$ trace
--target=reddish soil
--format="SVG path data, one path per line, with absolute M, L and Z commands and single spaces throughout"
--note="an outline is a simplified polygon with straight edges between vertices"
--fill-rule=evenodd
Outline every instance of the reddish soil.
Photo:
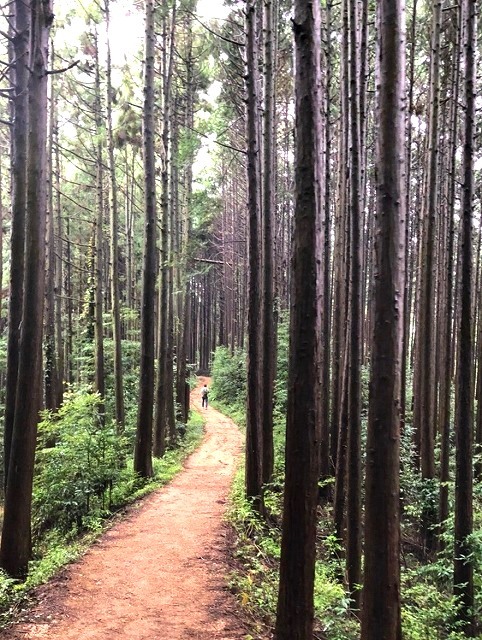
M 167 486 L 152 494 L 130 510 L 125 518 L 110 528 L 82 558 L 62 571 L 55 579 L 36 591 L 34 606 L 24 613 L 20 621 L 0 633 L 0 638 L 6 640 L 185 640 L 194 638 L 201 640 L 232 640 L 244 638 L 247 632 L 237 614 L 237 604 L 226 588 L 225 576 L 229 569 L 227 562 L 229 540 L 226 527 L 222 521 L 236 460 L 242 446 L 242 436 L 233 422 L 212 408 L 201 409 L 200 386 L 191 395 L 193 406 L 203 412 L 207 420 L 204 440 L 196 452 L 189 457 L 182 472 Z M 200 377 L 201 384 L 211 381 Z

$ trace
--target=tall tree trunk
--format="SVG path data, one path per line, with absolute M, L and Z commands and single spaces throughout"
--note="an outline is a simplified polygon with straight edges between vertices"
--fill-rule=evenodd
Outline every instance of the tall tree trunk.
M 114 150 L 112 115 L 112 102 L 113 92 L 111 74 L 111 56 L 109 32 L 110 16 L 110 0 L 105 0 L 105 6 L 107 35 L 107 60 L 106 89 L 107 125 L 110 181 L 110 232 L 111 270 L 111 294 L 114 352 L 115 415 L 118 428 L 123 431 L 125 419 L 121 335 L 120 302 L 119 279 L 119 249 L 118 244 L 119 222 L 116 169 Z
M 163 115 L 162 124 L 163 162 L 161 173 L 161 264 L 160 297 L 158 377 L 156 399 L 156 414 L 154 440 L 154 455 L 158 457 L 164 455 L 166 434 L 172 434 L 174 430 L 172 419 L 173 414 L 172 357 L 169 351 L 172 346 L 172 338 L 169 334 L 170 330 L 169 311 L 170 304 L 169 297 L 170 259 L 169 248 L 169 206 L 170 131 L 172 112 L 171 106 L 172 98 L 172 93 L 171 89 L 174 60 L 174 43 L 176 16 L 176 3 L 174 3 L 171 19 L 171 27 L 168 33 L 167 26 L 169 22 L 169 5 L 165 1 L 163 21 L 164 25 L 163 46 Z
M 451 358 L 453 337 L 452 328 L 454 301 L 454 288 L 453 284 L 454 274 L 455 221 L 454 219 L 456 200 L 457 139 L 459 94 L 461 33 L 460 28 L 460 6 L 455 9 L 456 17 L 457 44 L 454 46 L 452 80 L 450 136 L 449 146 L 450 152 L 450 169 L 447 179 L 449 183 L 448 189 L 447 238 L 445 285 L 446 289 L 446 302 L 443 319 L 444 327 L 444 346 L 442 350 L 442 367 L 439 412 L 439 428 L 441 435 L 439 513 L 439 523 L 441 524 L 449 517 L 449 489 L 448 484 L 450 477 L 450 434 L 451 430 L 450 419 L 451 414 L 452 364 Z
M 365 562 L 361 640 L 401 640 L 400 605 L 400 493 L 399 489 L 401 358 L 403 336 L 404 251 L 406 215 L 406 201 L 404 196 L 405 116 L 405 31 L 404 0 L 380 0 L 377 6 L 377 16 L 379 40 L 377 56 L 378 78 L 376 161 L 377 191 L 375 289 L 374 294 L 374 319 L 371 360 L 370 392 L 367 443 L 365 523 Z
M 278 640 L 313 640 L 313 599 L 316 531 L 316 508 L 318 497 L 320 427 L 318 419 L 318 397 L 320 332 L 321 320 L 318 299 L 320 286 L 317 263 L 321 258 L 320 238 L 317 232 L 320 227 L 323 172 L 320 153 L 322 141 L 321 122 L 322 105 L 320 59 L 321 52 L 319 4 L 301 0 L 295 0 L 293 25 L 294 29 L 296 54 L 295 84 L 296 144 L 295 171 L 295 221 L 293 251 L 293 280 L 291 313 L 286 448 L 285 462 L 286 466 L 279 591 L 275 635 Z
M 46 166 L 47 118 L 47 70 L 49 31 L 53 18 L 50 2 L 43 0 L 31 0 L 31 43 L 28 86 L 28 117 L 27 190 L 24 299 L 19 352 L 19 363 L 15 411 L 5 501 L 4 517 L 0 553 L 0 562 L 3 569 L 12 576 L 22 576 L 26 574 L 31 552 L 31 503 L 37 426 L 42 397 L 42 324 L 45 289 Z
M 418 379 L 419 391 L 415 396 L 414 421 L 420 437 L 420 458 L 422 477 L 426 480 L 431 480 L 435 474 L 434 452 L 435 398 L 434 334 L 435 328 L 434 314 L 435 262 L 435 233 L 438 187 L 438 134 L 439 112 L 441 2 L 441 0 L 434 0 L 433 6 L 430 99 L 426 193 L 424 207 L 421 286 L 421 296 L 419 301 L 418 332 Z M 422 519 L 423 530 L 426 547 L 431 550 L 433 546 L 433 536 L 432 529 L 436 514 L 426 509 Z
M 465 0 L 463 7 L 464 41 L 464 55 L 465 59 L 464 80 L 465 113 L 463 158 L 461 254 L 461 282 L 460 315 L 458 335 L 456 402 L 456 418 L 455 423 L 456 439 L 455 518 L 454 547 L 454 593 L 459 597 L 460 607 L 458 611 L 458 617 L 465 622 L 464 632 L 469 638 L 475 635 L 473 606 L 474 602 L 473 583 L 474 561 L 469 538 L 473 530 L 473 453 L 472 449 L 473 431 L 473 379 L 474 375 L 472 309 L 472 243 L 473 221 L 475 109 L 476 77 L 476 47 L 477 5 L 475 0 Z
M 52 179 L 55 180 L 54 191 L 54 207 L 56 224 L 55 228 L 58 240 L 57 245 L 57 251 L 55 267 L 55 326 L 59 377 L 57 406 L 61 406 L 63 402 L 64 386 L 64 380 L 66 379 L 65 362 L 65 346 L 64 342 L 62 313 L 63 307 L 63 277 L 64 273 L 63 269 L 64 251 L 63 228 L 62 217 L 60 181 L 61 183 L 60 151 L 58 141 L 59 126 L 58 123 L 58 112 L 55 108 L 54 113 L 55 122 L 54 123 L 54 175 Z M 66 306 L 71 302 L 68 299 Z
M 72 295 L 73 291 L 72 282 L 72 253 L 70 237 L 70 221 L 67 216 L 66 225 L 67 248 L 66 251 L 66 299 L 67 330 L 66 351 L 65 358 L 67 366 L 66 365 L 67 381 L 72 384 L 74 380 L 73 373 L 73 364 L 72 360 L 73 348 L 73 312 Z
M 360 594 L 358 586 L 361 582 L 361 461 L 360 457 L 361 443 L 361 393 L 360 378 L 361 356 L 361 234 L 360 151 L 360 136 L 358 80 L 359 76 L 358 63 L 359 50 L 358 41 L 357 0 L 350 0 L 350 102 L 349 107 L 350 123 L 350 293 L 348 302 L 350 326 L 350 335 L 348 359 L 349 363 L 348 369 L 349 419 L 347 451 L 347 568 L 348 585 L 354 602 L 355 608 L 359 608 Z
M 273 230 L 276 195 L 275 155 L 275 102 L 276 34 L 274 30 L 276 24 L 277 6 L 276 0 L 264 0 L 264 92 L 263 169 L 263 205 L 262 210 L 263 232 L 263 265 L 264 269 L 263 288 L 263 305 L 262 309 L 263 319 L 263 349 L 262 360 L 263 364 L 262 387 L 263 391 L 262 404 L 262 451 L 263 461 L 262 466 L 263 482 L 269 482 L 272 476 L 274 460 L 273 437 L 273 404 L 276 344 L 276 328 L 274 324 L 274 271 L 273 267 L 274 255 L 274 235 Z
M 12 215 L 11 238 L 10 293 L 9 301 L 6 391 L 4 428 L 4 450 L 5 488 L 7 483 L 16 399 L 19 353 L 20 330 L 22 315 L 25 260 L 24 248 L 25 244 L 25 223 L 27 188 L 27 169 L 28 101 L 28 85 L 29 73 L 28 69 L 30 45 L 30 14 L 28 5 L 22 0 L 16 0 L 14 4 L 15 18 L 13 45 L 13 77 L 14 95 L 12 107 Z
M 56 107 L 53 81 L 50 81 L 50 106 L 48 139 L 47 170 L 46 174 L 47 184 L 47 268 L 45 311 L 45 365 L 44 369 L 45 391 L 45 407 L 50 410 L 58 409 L 57 401 L 59 396 L 58 389 L 59 382 L 58 378 L 55 321 L 55 247 L 53 192 L 53 141 L 55 124 L 55 113 Z
M 182 262 L 184 269 L 184 287 L 180 333 L 177 357 L 177 380 L 176 397 L 180 410 L 180 418 L 185 424 L 188 420 L 189 404 L 187 360 L 189 348 L 189 336 L 192 331 L 191 318 L 191 282 L 189 274 L 188 255 L 188 246 L 191 225 L 190 220 L 191 206 L 192 202 L 193 158 L 191 152 L 187 159 L 184 177 L 185 207 L 183 226 L 183 232 L 181 236 L 181 248 Z M 192 19 L 191 14 L 187 13 L 185 19 L 187 35 L 186 54 L 186 110 L 185 119 L 187 128 L 192 130 L 194 126 L 193 85 L 193 52 Z
M 332 475 L 330 467 L 330 395 L 328 391 L 330 387 L 331 337 L 331 315 L 332 307 L 330 291 L 331 275 L 330 271 L 331 231 L 330 207 L 331 203 L 331 187 L 330 183 L 331 171 L 331 150 L 332 136 L 331 117 L 332 61 L 331 33 L 332 29 L 332 7 L 331 0 L 327 0 L 325 11 L 325 72 L 326 92 L 324 104 L 325 160 L 323 223 L 324 224 L 323 287 L 324 298 L 323 307 L 321 355 L 321 389 L 326 391 L 321 393 L 320 418 L 321 427 L 320 458 L 320 478 L 322 482 Z M 327 498 L 331 491 L 329 484 L 320 488 L 320 498 Z
M 94 281 L 93 285 L 95 289 L 95 320 L 94 324 L 95 334 L 95 389 L 102 399 L 99 407 L 99 414 L 103 422 L 105 418 L 105 407 L 104 403 L 105 393 L 104 335 L 103 318 L 103 229 L 104 207 L 104 190 L 103 123 L 100 78 L 100 71 L 98 37 L 95 33 L 95 116 L 97 133 L 96 164 L 96 206 L 97 212 L 95 224 L 95 240 Z
M 412 273 L 409 268 L 410 246 L 410 224 L 408 220 L 405 226 L 405 263 L 407 274 L 405 281 L 403 336 L 401 371 L 401 428 L 403 429 L 405 425 L 407 386 L 407 371 L 409 355 L 409 347 L 411 320 L 410 294 Z M 410 54 L 409 63 L 408 96 L 407 123 L 406 128 L 407 132 L 406 155 L 406 185 L 405 192 L 407 217 L 410 213 L 410 202 L 412 167 L 412 125 L 411 118 L 413 111 L 413 100 L 415 65 L 416 37 L 417 0 L 413 0 L 410 33 Z
M 261 382 L 260 377 L 262 354 L 259 336 L 259 327 L 261 326 L 262 312 L 259 294 L 262 282 L 260 261 L 261 245 L 260 241 L 261 231 L 260 219 L 261 201 L 261 186 L 259 126 L 259 94 L 258 51 L 256 27 L 258 21 L 256 0 L 247 0 L 246 9 L 246 20 L 247 34 L 246 47 L 247 69 L 247 133 L 248 151 L 247 162 L 249 227 L 249 271 L 248 316 L 247 404 L 246 459 L 246 495 L 257 500 L 260 496 L 263 478 L 263 437 L 261 420 L 262 412 Z
M 145 225 L 142 303 L 141 310 L 141 355 L 139 397 L 139 407 L 137 421 L 136 441 L 134 457 L 134 470 L 142 476 L 147 477 L 152 476 L 152 419 L 154 396 L 154 336 L 155 324 L 154 320 L 156 269 L 156 187 L 154 141 L 155 131 L 154 108 L 154 67 L 155 45 L 155 0 L 145 0 L 146 23 L 145 28 L 144 106 L 143 113 L 144 178 L 145 188 Z

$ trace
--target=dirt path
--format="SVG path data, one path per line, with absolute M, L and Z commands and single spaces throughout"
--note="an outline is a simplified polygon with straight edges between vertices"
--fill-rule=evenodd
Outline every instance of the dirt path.
M 187 460 L 184 471 L 167 486 L 148 497 L 121 522 L 115 525 L 78 561 L 67 568 L 55 579 L 37 591 L 37 605 L 26 613 L 25 620 L 0 633 L 1 640 L 182 640 L 194 638 L 201 640 L 233 640 L 245 637 L 246 631 L 237 617 L 234 599 L 225 589 L 224 578 L 227 568 L 225 563 L 226 531 L 222 519 L 236 458 L 241 449 L 242 436 L 232 421 L 213 409 L 202 409 L 207 419 L 206 435 L 200 448 Z M 201 401 L 199 388 L 192 393 L 193 406 L 200 409 Z

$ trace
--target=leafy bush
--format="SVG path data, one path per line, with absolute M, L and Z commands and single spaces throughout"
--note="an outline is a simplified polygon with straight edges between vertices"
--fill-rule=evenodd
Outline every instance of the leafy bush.
M 279 526 L 267 526 L 245 497 L 244 490 L 244 469 L 240 469 L 234 482 L 228 518 L 235 530 L 236 536 L 234 554 L 241 564 L 237 571 L 231 575 L 230 586 L 253 620 L 254 632 L 258 634 L 267 634 L 274 624 L 277 604 L 281 539 L 281 532 Z M 350 600 L 343 586 L 336 580 L 340 570 L 337 561 L 320 556 L 316 563 L 314 603 L 317 629 L 325 640 L 353 640 L 359 636 L 359 625 L 349 612 Z M 279 500 L 270 505 L 272 509 L 281 506 Z
M 139 342 L 135 341 L 122 340 L 122 349 L 123 389 L 124 392 L 125 420 L 126 427 L 125 434 L 128 439 L 131 446 L 134 446 L 135 434 L 134 428 L 136 424 L 137 419 L 139 388 L 140 346 Z M 115 415 L 115 396 L 114 391 L 115 387 L 114 374 L 114 342 L 110 339 L 105 339 L 104 344 L 105 372 L 106 376 L 105 387 L 110 390 L 105 399 L 106 416 L 112 419 Z
M 212 398 L 234 408 L 244 408 L 246 401 L 246 354 L 244 350 L 238 349 L 232 353 L 227 347 L 218 347 L 215 352 L 212 369 L 213 380 L 212 391 Z
M 132 455 L 120 464 L 116 452 L 120 450 L 124 455 L 123 438 L 115 434 L 118 445 L 106 449 L 100 470 L 90 468 L 89 474 L 79 475 L 79 460 L 85 460 L 85 448 L 90 447 L 92 464 L 95 458 L 93 443 L 101 444 L 103 436 L 95 437 L 99 427 L 97 408 L 99 400 L 98 395 L 82 392 L 66 396 L 66 403 L 57 416 L 46 412 L 39 431 L 39 448 L 34 489 L 34 522 L 35 532 L 33 558 L 29 565 L 29 574 L 25 583 L 11 578 L 0 571 L 0 627 L 9 622 L 26 600 L 31 589 L 45 582 L 57 572 L 60 567 L 76 559 L 104 529 L 103 519 L 111 513 L 102 507 L 102 498 L 94 494 L 90 494 L 88 514 L 81 511 L 87 507 L 78 485 L 87 486 L 86 475 L 94 485 L 97 479 L 105 480 L 109 455 L 111 455 L 111 472 L 115 479 L 108 496 L 111 509 L 117 509 L 149 493 L 168 482 L 182 469 L 182 462 L 196 447 L 202 438 L 204 418 L 196 412 L 192 413 L 185 436 L 180 447 L 170 451 L 162 458 L 153 460 L 154 476 L 148 480 L 140 478 L 133 471 Z M 81 515 L 82 536 L 74 537 L 79 532 L 77 514 Z M 66 496 L 70 502 L 67 510 L 61 496 Z M 68 470 L 69 460 L 75 467 L 77 473 Z M 76 505 L 72 504 L 72 495 L 81 502 Z M 100 430 L 108 433 L 112 430 L 106 427 Z M 44 446 L 54 441 L 54 446 Z M 71 486 L 66 485 L 65 478 L 70 482 Z M 109 434 L 105 441 L 112 441 Z M 93 435 L 90 440 L 86 434 Z M 97 452 L 103 448 L 98 445 Z
M 274 391 L 275 411 L 279 418 L 284 417 L 286 413 L 287 406 L 288 386 L 289 343 L 289 323 L 287 319 L 283 319 L 278 326 L 277 339 L 277 354 L 276 375 Z
M 402 593 L 402 626 L 405 640 L 462 640 L 465 636 L 457 625 L 456 619 L 457 605 L 455 597 L 448 592 L 439 590 L 427 574 L 424 577 L 425 567 L 415 570 L 407 570 L 402 573 L 403 580 Z
M 121 463 L 126 454 L 126 440 L 118 434 L 113 423 L 104 422 L 99 414 L 100 397 L 96 394 L 79 391 L 68 395 L 58 413 L 46 412 L 39 426 L 39 439 L 33 497 L 33 530 L 39 533 L 53 525 L 65 532 L 75 528 L 82 531 L 86 525 L 85 519 L 90 513 L 98 514 L 109 507 L 109 494 L 115 481 L 119 478 Z

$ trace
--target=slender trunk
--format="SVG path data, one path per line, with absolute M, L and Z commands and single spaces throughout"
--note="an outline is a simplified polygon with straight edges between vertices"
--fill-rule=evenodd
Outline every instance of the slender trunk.
M 464 93 L 465 103 L 464 142 L 462 166 L 463 171 L 462 194 L 461 281 L 460 316 L 458 332 L 458 339 L 455 431 L 456 435 L 455 521 L 454 544 L 454 592 L 459 598 L 460 605 L 458 616 L 466 625 L 463 630 L 468 637 L 474 637 L 474 560 L 470 542 L 470 537 L 473 531 L 473 453 L 472 449 L 473 427 L 473 376 L 474 372 L 472 330 L 472 243 L 473 221 L 475 108 L 476 76 L 476 46 L 477 9 L 476 0 L 465 0 L 463 13 L 465 66 L 464 73 Z
M 37 426 L 42 397 L 42 324 L 45 288 L 46 165 L 47 119 L 47 70 L 49 31 L 53 18 L 50 3 L 43 0 L 31 0 L 31 47 L 28 67 L 30 71 L 28 81 L 28 121 L 27 184 L 24 301 L 22 315 L 16 400 L 5 501 L 4 516 L 0 552 L 0 564 L 8 574 L 17 577 L 26 575 L 31 552 L 31 514 L 32 490 Z
M 405 191 L 407 216 L 409 215 L 410 209 L 410 202 L 412 166 L 412 127 L 411 118 L 413 111 L 413 96 L 415 65 L 416 35 L 417 0 L 413 0 L 411 20 L 410 42 L 409 77 L 408 84 L 408 99 L 407 122 L 406 128 L 407 132 L 406 161 L 406 186 Z M 405 263 L 408 274 L 405 281 L 403 336 L 401 371 L 401 429 L 405 426 L 407 382 L 407 371 L 411 320 L 410 297 L 409 291 L 412 273 L 409 268 L 410 236 L 410 223 L 405 224 Z
M 167 31 L 168 17 L 168 6 L 167 1 L 164 6 L 163 67 L 163 106 L 162 137 L 164 156 L 161 174 L 161 266 L 160 297 L 158 377 L 156 399 L 156 414 L 154 440 L 154 456 L 159 457 L 164 454 L 166 435 L 173 433 L 172 416 L 173 416 L 172 359 L 170 348 L 172 341 L 169 334 L 170 330 L 169 313 L 169 279 L 170 275 L 169 236 L 169 185 L 171 106 L 172 96 L 171 87 L 174 59 L 174 41 L 176 14 L 176 6 L 174 2 L 169 40 Z
M 147 477 L 152 475 L 152 412 L 154 400 L 154 315 L 156 272 L 156 190 L 154 140 L 155 132 L 154 107 L 154 67 L 155 45 L 155 0 L 145 0 L 146 17 L 145 36 L 144 98 L 143 121 L 144 171 L 145 193 L 145 224 L 143 282 L 141 314 L 141 359 L 139 393 L 139 404 L 134 461 L 134 470 L 142 476 Z
M 331 14 L 332 9 L 331 0 L 327 1 L 325 13 L 325 67 L 326 93 L 324 105 L 325 160 L 323 222 L 324 226 L 323 285 L 324 296 L 322 326 L 321 363 L 321 389 L 330 390 L 331 335 L 331 316 L 332 306 L 330 293 L 331 283 L 330 271 L 331 235 L 331 187 L 330 183 L 331 171 L 331 141 L 332 131 L 330 115 L 332 80 L 332 58 L 331 33 L 332 29 Z M 320 478 L 323 483 L 332 474 L 330 467 L 330 394 L 322 391 L 321 398 L 320 415 L 321 431 L 320 454 Z M 325 498 L 330 494 L 330 488 L 327 484 L 320 489 L 320 497 Z
M 454 48 L 451 109 L 450 138 L 449 146 L 450 152 L 449 188 L 448 203 L 448 220 L 445 283 L 446 281 L 446 305 L 443 319 L 444 325 L 444 347 L 442 351 L 442 384 L 440 392 L 440 428 L 441 438 L 440 471 L 439 524 L 441 524 L 449 517 L 449 491 L 448 484 L 450 477 L 450 434 L 451 430 L 450 419 L 451 414 L 452 364 L 451 359 L 453 338 L 451 333 L 454 303 L 454 288 L 453 284 L 454 274 L 455 215 L 456 196 L 457 140 L 460 64 L 460 28 L 457 28 L 458 40 Z M 457 21 L 460 22 L 460 9 L 456 8 Z
M 376 119 L 378 125 L 376 145 L 377 205 L 376 228 L 376 271 L 374 297 L 374 320 L 371 359 L 370 394 L 367 442 L 365 529 L 365 562 L 361 640 L 401 640 L 400 599 L 400 492 L 399 488 L 401 359 L 403 333 L 404 251 L 406 212 L 404 163 L 405 125 L 405 33 L 404 0 L 380 0 L 377 7 L 379 41 L 377 54 L 378 92 Z
M 316 546 L 316 512 L 318 496 L 320 430 L 318 416 L 318 393 L 321 311 L 318 304 L 321 284 L 318 279 L 317 261 L 321 259 L 320 239 L 318 233 L 321 222 L 321 201 L 323 173 L 321 158 L 321 117 L 322 107 L 320 57 L 321 52 L 319 4 L 296 0 L 293 20 L 296 54 L 295 84 L 296 142 L 295 175 L 295 209 L 294 222 L 292 299 L 290 333 L 290 350 L 285 467 L 286 471 L 282 535 L 279 591 L 275 634 L 276 640 L 313 640 L 313 599 Z
M 357 42 L 357 0 L 350 0 L 350 103 L 349 107 L 350 121 L 350 294 L 348 303 L 350 322 L 349 363 L 348 369 L 349 419 L 347 451 L 347 569 L 348 585 L 354 601 L 355 608 L 359 608 L 360 600 L 360 593 L 358 586 L 361 582 L 361 462 L 360 458 L 361 442 L 361 396 L 360 377 L 361 355 L 361 262 L 360 152 L 359 97 L 358 88 L 358 62 L 359 48 Z
M 435 383 L 434 340 L 435 322 L 434 317 L 435 257 L 435 233 L 438 187 L 438 133 L 439 111 L 441 0 L 434 0 L 433 6 L 430 102 L 426 193 L 424 207 L 421 285 L 421 294 L 419 302 L 418 331 L 419 331 L 418 348 L 419 355 L 417 364 L 419 392 L 415 398 L 415 425 L 420 435 L 420 457 L 422 476 L 425 480 L 431 480 L 435 474 L 434 447 Z M 426 548 L 431 551 L 433 545 L 433 537 L 432 528 L 436 515 L 427 509 L 421 518 Z
M 247 165 L 248 187 L 249 238 L 248 338 L 247 387 L 246 476 L 246 495 L 258 501 L 260 496 L 263 478 L 263 440 L 261 418 L 262 399 L 260 393 L 261 385 L 260 374 L 262 354 L 259 335 L 262 313 L 259 293 L 261 281 L 260 256 L 260 211 L 261 207 L 260 200 L 261 187 L 259 127 L 258 105 L 259 100 L 258 52 L 256 28 L 257 22 L 257 3 L 253 0 L 247 0 L 246 13 L 247 38 L 246 43 L 247 71 L 247 134 L 248 150 Z
M 57 350 L 59 379 L 58 390 L 57 406 L 61 406 L 63 402 L 64 386 L 64 381 L 66 378 L 63 327 L 62 313 L 63 307 L 63 294 L 64 290 L 63 283 L 63 271 L 64 249 L 63 231 L 60 182 L 61 178 L 60 174 L 61 170 L 60 165 L 60 152 L 58 142 L 58 119 L 57 109 L 54 112 L 55 121 L 54 128 L 54 147 L 55 167 L 53 181 L 55 178 L 55 194 L 54 203 L 56 224 L 55 228 L 58 240 L 57 245 L 57 251 L 55 267 L 55 326 Z
M 51 79 L 49 126 L 48 137 L 47 178 L 47 260 L 45 314 L 45 365 L 44 370 L 45 392 L 45 407 L 50 410 L 54 410 L 58 408 L 57 402 L 59 397 L 58 390 L 57 352 L 55 326 L 55 244 L 53 198 L 53 141 L 56 104 L 55 103 L 54 84 Z
M 6 485 L 10 460 L 10 453 L 15 411 L 19 357 L 20 330 L 22 315 L 25 260 L 24 250 L 25 242 L 25 225 L 27 182 L 28 92 L 27 88 L 29 76 L 28 68 L 30 45 L 30 15 L 28 5 L 22 0 L 16 0 L 14 4 L 15 18 L 13 45 L 12 85 L 15 89 L 12 105 L 12 160 L 11 164 L 12 182 L 12 208 L 10 286 L 7 361 L 6 392 L 4 427 L 4 463 L 5 473 L 4 480 Z
M 275 146 L 275 70 L 276 60 L 274 24 L 277 7 L 275 0 L 264 0 L 264 88 L 265 98 L 264 102 L 263 163 L 263 203 L 262 212 L 263 234 L 263 263 L 264 268 L 263 287 L 263 330 L 263 347 L 262 360 L 263 364 L 262 383 L 263 392 L 262 403 L 262 449 L 263 461 L 262 466 L 263 482 L 270 482 L 272 476 L 274 460 L 273 437 L 273 403 L 275 368 L 276 338 L 276 329 L 274 325 L 274 285 L 273 281 L 274 239 L 273 229 L 276 194 L 276 185 L 274 160 L 276 151 Z
M 112 119 L 112 97 L 113 91 L 111 77 L 111 61 L 110 40 L 108 35 L 107 40 L 107 62 L 106 89 L 107 125 L 110 181 L 110 234 L 111 270 L 111 294 L 114 352 L 115 417 L 118 428 L 122 431 L 124 427 L 125 419 L 122 358 L 121 331 L 119 279 L 119 258 L 118 235 L 119 220 L 117 190 L 117 184 Z M 110 7 L 110 0 L 106 0 L 105 4 L 107 33 L 109 33 Z
M 95 224 L 95 240 L 94 281 L 93 285 L 95 289 L 95 321 L 94 325 L 95 333 L 95 389 L 102 399 L 99 405 L 99 414 L 102 422 L 105 418 L 105 409 L 104 405 L 105 391 L 104 335 L 103 318 L 103 229 L 104 207 L 104 179 L 103 138 L 102 134 L 103 120 L 101 109 L 100 67 L 98 53 L 98 40 L 96 32 L 95 39 L 95 63 L 96 67 L 95 84 L 95 115 L 97 132 L 96 165 L 96 202 L 97 214 Z

